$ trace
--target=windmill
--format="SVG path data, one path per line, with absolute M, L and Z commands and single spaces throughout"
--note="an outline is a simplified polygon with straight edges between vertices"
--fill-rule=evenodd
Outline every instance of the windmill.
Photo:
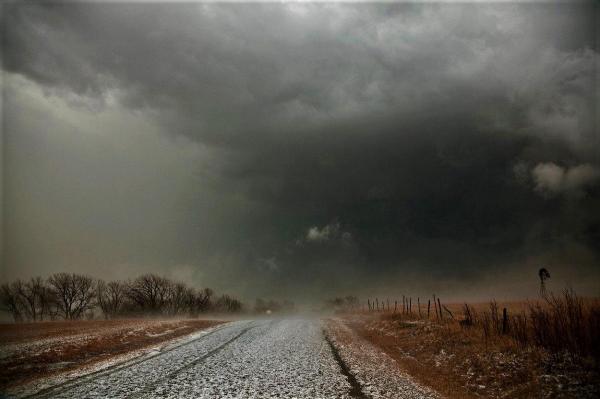
M 546 296 L 546 292 L 545 281 L 546 280 L 550 278 L 550 274 L 546 268 L 542 268 L 540 269 L 539 270 L 538 275 L 540 279 L 540 294 L 543 298 L 544 297 Z

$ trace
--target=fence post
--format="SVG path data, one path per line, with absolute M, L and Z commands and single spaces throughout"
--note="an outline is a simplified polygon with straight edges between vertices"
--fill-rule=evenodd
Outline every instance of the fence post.
M 503 308 L 503 315 L 502 330 L 502 334 L 507 334 L 508 328 L 508 322 L 507 311 L 507 307 Z
M 430 308 L 431 300 L 428 300 L 427 314 L 427 318 L 430 319 Z
M 439 297 L 437 299 L 439 307 L 439 311 L 440 321 L 444 320 L 443 319 L 442 309 L 441 304 Z
M 394 313 L 396 313 L 397 309 L 397 300 L 395 300 L 394 303 Z
M 377 311 L 379 311 L 379 305 L 378 298 L 376 298 L 376 303 Z

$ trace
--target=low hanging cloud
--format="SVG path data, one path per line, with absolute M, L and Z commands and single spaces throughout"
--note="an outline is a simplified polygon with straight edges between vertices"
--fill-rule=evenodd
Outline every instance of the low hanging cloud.
M 571 193 L 580 195 L 584 189 L 598 182 L 600 178 L 600 169 L 589 164 L 583 164 L 568 168 L 562 167 L 551 162 L 546 163 L 540 163 L 532 169 L 531 173 L 535 186 L 535 190 L 545 196 L 552 196 L 564 193 Z

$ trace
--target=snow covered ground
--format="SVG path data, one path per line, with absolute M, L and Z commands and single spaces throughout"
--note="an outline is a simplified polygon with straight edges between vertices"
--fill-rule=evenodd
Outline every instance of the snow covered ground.
M 371 374 L 362 372 L 354 364 L 349 368 L 360 377 L 359 381 L 366 390 L 351 385 L 330 345 L 323 334 L 324 325 L 320 320 L 300 319 L 276 319 L 240 321 L 220 326 L 180 344 L 140 358 L 133 359 L 46 389 L 32 395 L 18 394 L 18 397 L 53 398 L 289 398 L 340 398 L 363 397 L 416 398 L 430 397 L 427 391 L 417 387 L 408 379 L 392 380 L 396 383 L 411 386 L 391 391 L 389 380 L 382 389 L 371 389 L 370 385 L 383 383 L 378 379 L 371 381 L 364 380 Z M 367 368 L 372 371 L 374 364 L 369 364 Z M 352 359 L 342 352 L 342 358 Z
M 337 320 L 330 320 L 326 327 L 326 332 L 343 361 L 360 386 L 364 396 L 375 399 L 382 398 L 427 399 L 441 398 L 438 394 L 429 388 L 419 385 L 408 375 L 400 371 L 394 359 L 361 338 L 342 322 Z

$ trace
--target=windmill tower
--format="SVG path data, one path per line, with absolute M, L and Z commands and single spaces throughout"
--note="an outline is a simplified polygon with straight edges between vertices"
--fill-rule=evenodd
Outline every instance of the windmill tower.
M 538 275 L 540 279 L 540 296 L 542 297 L 546 297 L 546 293 L 545 280 L 549 279 L 550 278 L 550 274 L 546 268 L 541 268 L 538 273 Z

